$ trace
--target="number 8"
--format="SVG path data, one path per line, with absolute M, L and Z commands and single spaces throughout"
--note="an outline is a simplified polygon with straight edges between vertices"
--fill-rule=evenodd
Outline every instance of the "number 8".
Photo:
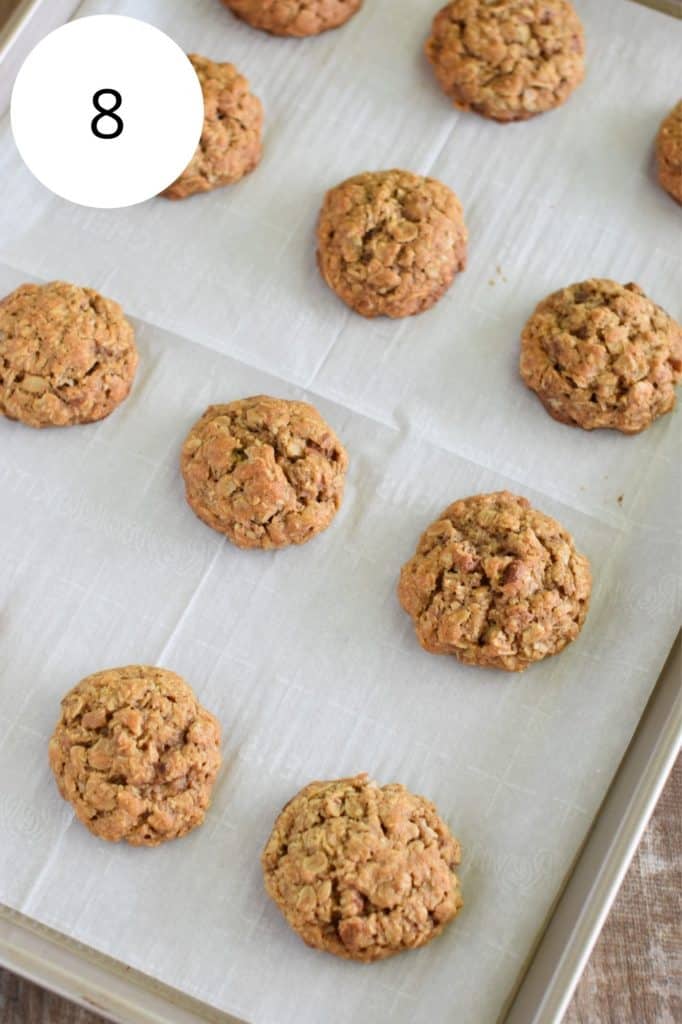
M 114 89 L 105 88 L 97 91 L 94 95 L 92 101 L 95 108 L 99 113 L 91 122 L 91 129 L 93 133 L 97 138 L 106 139 L 112 139 L 116 138 L 122 134 L 124 125 L 122 120 L 115 112 L 122 106 L 122 98 L 120 93 Z M 115 123 L 115 127 L 113 132 L 106 133 L 100 130 L 98 123 L 105 117 L 111 118 Z M 101 105 L 101 98 L 106 95 L 111 96 L 114 101 L 110 107 L 106 108 Z

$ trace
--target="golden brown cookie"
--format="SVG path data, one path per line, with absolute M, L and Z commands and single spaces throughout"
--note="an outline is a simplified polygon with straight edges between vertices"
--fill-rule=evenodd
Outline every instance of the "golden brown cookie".
M 400 170 L 364 173 L 348 179 L 327 193 L 320 213 L 317 231 L 319 268 L 325 281 L 347 305 L 368 318 L 381 315 L 397 318 L 422 312 L 433 306 L 449 287 L 456 274 L 466 267 L 467 232 L 460 203 L 455 194 L 442 182 Z
M 93 834 L 112 842 L 125 840 L 131 844 L 151 846 L 182 836 L 203 822 L 220 762 L 220 727 L 215 717 L 202 707 L 185 681 L 173 672 L 149 666 L 128 666 L 99 672 L 82 680 L 62 700 L 61 716 L 49 744 L 49 760 L 61 795 L 72 804 L 77 816 Z
M 441 87 L 458 109 L 474 111 L 486 117 L 502 122 L 523 120 L 556 107 L 563 103 L 584 78 L 584 35 L 581 23 L 569 0 L 509 0 L 492 3 L 488 0 L 453 0 L 436 15 L 426 47 L 426 53 Z
M 663 121 L 660 127 L 656 143 L 656 155 L 659 180 L 664 189 L 680 203 L 682 203 L 682 101 L 681 99 Z
M 341 26 L 361 8 L 363 0 L 221 0 L 233 13 L 253 27 L 280 36 L 307 37 Z
M 45 285 L 24 284 L 0 301 L 0 413 L 33 427 L 60 426 L 92 422 L 108 416 L 127 396 L 131 388 L 138 361 L 133 329 L 118 304 L 90 289 L 63 282 L 53 282 Z
M 432 803 L 396 783 L 380 787 L 362 773 L 357 777 L 309 784 L 286 805 L 278 817 L 262 856 L 265 887 L 292 927 L 308 945 L 348 959 L 370 962 L 424 945 L 437 936 L 460 909 L 462 902 L 455 867 L 460 863 L 460 847 Z
M 591 589 L 591 574 L 588 559 L 576 551 L 573 538 L 557 521 L 533 508 L 527 500 L 505 491 L 469 497 L 452 503 L 422 535 L 414 557 L 403 566 L 398 587 L 399 602 L 413 619 L 419 643 L 430 653 L 452 654 L 466 664 L 520 671 L 532 663 L 559 652 L 578 636 L 587 614 Z
M 262 156 L 261 134 L 263 119 L 263 109 L 260 100 L 250 92 L 248 80 L 230 63 L 218 63 L 196 54 L 190 54 L 189 58 L 195 69 L 202 88 L 205 109 L 204 124 L 199 145 L 191 162 L 179 178 L 161 194 L 167 198 L 179 199 L 237 182 L 257 166 Z
M 636 284 L 622 285 L 607 279 L 592 279 L 559 290 L 542 300 L 523 329 L 521 344 L 520 371 L 525 384 L 537 393 L 550 415 L 561 422 L 586 429 L 611 428 L 630 434 L 644 430 L 657 418 L 672 410 L 675 404 L 675 386 L 682 376 L 682 328 L 662 309 L 655 305 Z
M 255 396 L 223 405 L 210 406 L 191 430 L 182 448 L 181 463 L 188 503 L 199 518 L 242 548 L 278 548 L 306 542 L 329 526 L 341 504 L 348 461 L 345 449 L 333 431 L 313 406 L 306 403 L 263 396 Z

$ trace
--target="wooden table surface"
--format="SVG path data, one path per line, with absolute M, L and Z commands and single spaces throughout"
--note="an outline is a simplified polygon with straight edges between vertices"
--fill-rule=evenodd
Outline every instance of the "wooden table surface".
M 566 1014 L 563 1024 L 673 1024 L 682 1020 L 682 756 L 670 777 Z M 102 1018 L 80 1008 L 0 968 L 0 1024 L 102 1024 Z M 680 14 L 681 0 L 648 0 L 650 6 Z M 0 0 L 0 25 L 17 4 L 17 0 Z
M 0 0 L 0 27 L 1 27 L 9 15 L 16 6 L 18 6 L 17 0 Z

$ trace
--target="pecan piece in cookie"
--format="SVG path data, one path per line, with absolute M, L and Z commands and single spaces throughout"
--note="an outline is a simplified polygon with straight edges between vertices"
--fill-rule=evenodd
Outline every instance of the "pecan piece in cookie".
M 325 281 L 347 305 L 368 318 L 381 315 L 398 318 L 423 312 L 435 304 L 466 265 L 467 233 L 461 205 L 455 194 L 442 182 L 401 170 L 362 173 L 345 181 L 326 194 L 319 218 L 317 232 L 319 269 Z
M 49 760 L 61 795 L 72 804 L 77 816 L 93 834 L 112 842 L 124 840 L 133 845 L 153 846 L 184 835 L 203 822 L 220 762 L 220 727 L 215 717 L 202 707 L 185 681 L 173 672 L 149 666 L 128 666 L 99 672 L 82 680 L 62 700 L 61 716 L 49 744 Z
M 218 63 L 196 54 L 190 54 L 189 58 L 195 69 L 202 88 L 205 112 L 203 129 L 199 145 L 191 162 L 176 181 L 161 194 L 166 198 L 179 199 L 237 182 L 257 166 L 262 155 L 261 134 L 263 119 L 263 109 L 260 100 L 250 92 L 248 80 L 230 63 Z
M 138 361 L 133 329 L 117 303 L 100 295 L 96 291 L 64 282 L 53 282 L 44 285 L 24 284 L 0 301 L 0 414 L 33 427 L 64 426 L 93 422 L 109 415 L 127 396 L 132 386 Z
M 459 110 L 472 110 L 486 117 L 502 122 L 523 120 L 563 104 L 584 77 L 584 36 L 581 23 L 569 0 L 505 0 L 501 2 L 486 0 L 453 0 L 435 16 L 431 34 L 426 44 L 426 53 L 441 87 Z
M 672 410 L 676 402 L 675 387 L 682 377 L 682 327 L 661 308 L 652 302 L 636 284 L 621 285 L 608 279 L 591 279 L 556 291 L 541 302 L 523 329 L 521 342 L 520 373 L 527 386 L 536 392 L 550 415 L 561 422 L 586 429 L 611 428 L 630 435 L 650 427 L 654 420 Z
M 329 526 L 341 504 L 348 461 L 345 449 L 333 431 L 313 406 L 306 403 L 263 396 L 257 396 L 222 405 L 211 405 L 191 430 L 183 446 L 181 464 L 188 503 L 198 517 L 242 548 L 277 548 L 304 543 Z
M 656 156 L 659 180 L 664 189 L 680 203 L 682 203 L 682 101 L 681 99 L 663 121 L 660 127 L 656 142 Z
M 451 654 L 466 664 L 520 671 L 532 663 L 559 652 L 577 637 L 586 618 L 591 590 L 591 574 L 588 559 L 576 551 L 572 536 L 554 519 L 533 508 L 527 500 L 505 491 L 468 497 L 452 504 L 423 533 L 414 556 L 403 566 L 397 591 L 402 608 L 412 617 L 419 642 L 430 653 Z
M 437 936 L 463 905 L 455 869 L 460 861 L 460 847 L 432 803 L 396 783 L 380 787 L 362 774 L 351 778 L 309 784 L 286 805 L 278 817 L 262 856 L 265 886 L 291 926 L 308 945 L 347 959 L 369 962 L 424 945 Z
M 253 27 L 279 36 L 300 37 L 308 37 L 341 26 L 361 8 L 363 0 L 221 0 L 224 4 L 237 16 Z

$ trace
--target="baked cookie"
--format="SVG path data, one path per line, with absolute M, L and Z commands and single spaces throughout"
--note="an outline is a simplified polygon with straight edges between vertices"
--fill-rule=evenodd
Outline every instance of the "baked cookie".
M 253 27 L 279 36 L 304 37 L 315 35 L 327 30 L 339 27 L 351 18 L 361 7 L 363 0 L 221 0 L 233 13 Z
M 255 396 L 227 404 L 210 406 L 191 430 L 182 448 L 181 463 L 188 503 L 198 517 L 242 548 L 277 548 L 304 543 L 329 526 L 341 504 L 348 461 L 345 449 L 333 431 L 313 406 L 306 403 L 262 396 Z
M 682 203 L 682 101 L 681 99 L 663 121 L 660 127 L 656 143 L 656 155 L 659 180 L 664 189 L 680 203 Z
M 63 282 L 53 282 L 45 285 L 24 284 L 0 301 L 0 413 L 33 427 L 60 426 L 91 422 L 108 416 L 127 396 L 131 388 L 138 361 L 133 329 L 118 304 L 90 289 Z
M 563 103 L 584 78 L 584 35 L 581 23 L 569 0 L 509 0 L 492 3 L 488 0 L 453 0 L 436 15 L 425 49 L 441 87 L 458 109 L 475 112 L 501 122 L 523 120 L 556 107 Z
M 413 558 L 402 568 L 398 590 L 400 604 L 413 619 L 419 643 L 430 653 L 452 654 L 466 664 L 520 671 L 532 663 L 559 652 L 579 635 L 587 613 L 591 589 L 591 574 L 588 559 L 576 551 L 572 536 L 554 519 L 534 509 L 527 500 L 505 491 L 466 498 L 452 503 L 422 535 Z
M 586 429 L 611 428 L 630 434 L 644 430 L 658 417 L 672 410 L 675 404 L 675 386 L 682 376 L 682 328 L 662 309 L 655 305 L 636 284 L 621 285 L 611 280 L 592 279 L 559 290 L 541 301 L 522 331 L 520 369 L 524 382 L 537 393 L 550 415 L 561 422 Z
M 210 801 L 211 792 L 220 764 L 220 728 L 216 718 L 200 705 L 188 684 L 173 672 L 149 666 L 131 666 L 101 671 L 82 680 L 62 700 L 61 716 L 49 744 L 49 760 L 61 795 L 72 804 L 77 816 L 94 835 L 114 843 L 123 839 L 133 845 L 155 846 L 167 840 L 180 837 L 202 823 Z
M 265 886 L 291 926 L 308 945 L 348 959 L 370 962 L 424 945 L 437 936 L 463 905 L 455 869 L 460 861 L 460 847 L 432 803 L 397 784 L 380 787 L 362 773 L 353 778 L 310 783 L 282 809 L 262 856 Z
M 248 82 L 231 63 L 218 63 L 196 54 L 190 54 L 189 58 L 195 69 L 202 88 L 205 109 L 204 122 L 200 143 L 190 164 L 176 181 L 161 194 L 167 198 L 179 199 L 234 183 L 253 170 L 259 163 L 262 155 L 261 134 L 263 119 L 263 109 L 260 100 L 250 92 Z
M 317 260 L 323 279 L 346 304 L 367 318 L 382 315 L 397 318 L 423 312 L 435 304 L 451 284 L 454 276 L 466 266 L 467 232 L 460 203 L 455 194 L 442 182 L 400 170 L 363 173 L 349 179 L 327 192 L 320 214 L 317 231 Z

